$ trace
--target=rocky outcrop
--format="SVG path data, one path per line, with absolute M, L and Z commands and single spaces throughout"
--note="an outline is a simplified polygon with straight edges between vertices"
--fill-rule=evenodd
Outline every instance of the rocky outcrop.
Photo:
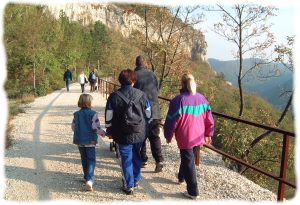
M 120 32 L 124 37 L 129 37 L 133 31 L 138 31 L 144 33 L 143 25 L 145 20 L 138 15 L 132 10 L 123 9 L 113 4 L 91 4 L 75 3 L 73 4 L 48 4 L 46 8 L 50 11 L 51 14 L 58 18 L 62 10 L 70 20 L 82 22 L 83 25 L 87 25 L 94 22 L 99 21 L 106 25 L 109 29 Z M 197 31 L 197 38 L 193 38 L 183 45 L 185 49 L 189 52 L 192 59 L 200 59 L 203 61 L 207 61 L 207 45 L 204 36 L 201 31 Z M 158 39 L 154 31 L 150 27 L 149 31 L 149 37 L 154 39 Z

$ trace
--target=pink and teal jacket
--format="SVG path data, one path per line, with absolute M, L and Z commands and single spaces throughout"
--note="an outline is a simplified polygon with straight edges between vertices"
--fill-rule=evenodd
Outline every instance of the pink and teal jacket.
M 205 142 L 204 140 L 205 136 L 213 136 L 214 128 L 214 121 L 212 115 L 211 108 L 208 102 L 204 96 L 199 93 L 193 95 L 186 90 L 181 90 L 180 92 L 181 94 L 175 97 L 170 103 L 168 112 L 164 126 L 164 135 L 166 139 L 170 139 L 173 137 L 173 133 L 175 133 L 175 136 L 179 149 L 190 149 L 196 146 L 204 144 Z

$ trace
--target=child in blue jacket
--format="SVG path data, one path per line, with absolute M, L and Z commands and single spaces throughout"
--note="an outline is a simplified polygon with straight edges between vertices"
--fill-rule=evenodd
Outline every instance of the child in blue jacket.
M 101 129 L 100 124 L 97 113 L 91 109 L 92 96 L 88 94 L 81 94 L 78 103 L 78 105 L 81 109 L 75 112 L 72 124 L 72 130 L 74 131 L 73 142 L 74 144 L 78 145 L 79 151 L 80 153 L 84 177 L 86 184 L 86 191 L 93 191 L 94 172 L 96 163 L 96 154 L 95 149 L 98 139 L 98 135 L 105 136 L 105 131 Z

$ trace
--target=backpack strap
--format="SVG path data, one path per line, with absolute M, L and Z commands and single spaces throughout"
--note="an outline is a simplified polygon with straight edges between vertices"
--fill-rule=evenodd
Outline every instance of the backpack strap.
M 130 100 L 121 92 L 117 90 L 117 91 L 114 92 L 120 97 L 128 104 L 129 104 Z M 142 97 L 143 93 L 141 92 L 139 92 L 134 100 L 134 103 L 137 103 L 140 98 Z
M 134 100 L 135 103 L 137 103 L 142 96 L 143 94 L 143 92 L 139 92 Z
M 114 92 L 120 97 L 128 104 L 129 104 L 129 100 L 124 94 L 117 90 L 117 91 Z

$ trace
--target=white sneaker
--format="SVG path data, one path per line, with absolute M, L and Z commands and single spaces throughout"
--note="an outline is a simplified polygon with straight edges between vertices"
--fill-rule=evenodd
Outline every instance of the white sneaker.
M 185 197 L 195 200 L 199 199 L 201 197 L 199 195 L 195 196 L 190 195 L 187 191 L 182 193 L 185 195 L 183 196 L 187 196 Z
M 91 186 L 93 186 L 93 182 L 91 181 L 87 181 L 85 187 L 86 187 L 86 191 L 93 191 L 93 187 Z

